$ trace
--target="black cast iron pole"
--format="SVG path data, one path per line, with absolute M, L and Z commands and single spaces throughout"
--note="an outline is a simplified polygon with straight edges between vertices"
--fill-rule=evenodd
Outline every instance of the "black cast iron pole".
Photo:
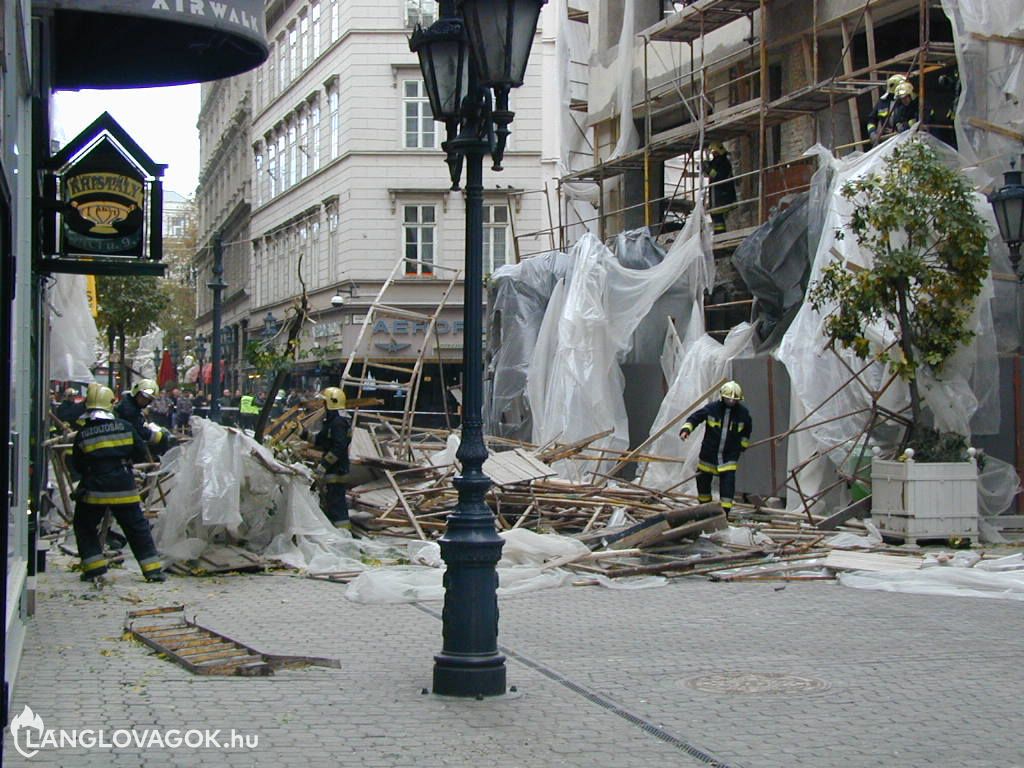
M 443 650 L 434 658 L 433 693 L 460 696 L 492 696 L 506 693 L 506 658 L 497 651 L 498 616 L 496 567 L 504 541 L 496 533 L 494 516 L 484 499 L 491 482 L 481 468 L 488 455 L 482 431 L 482 377 L 483 179 L 482 164 L 489 147 L 480 91 L 473 84 L 467 103 L 468 114 L 461 136 L 449 143 L 466 158 L 466 207 L 463 368 L 464 386 L 461 443 L 457 454 L 463 473 L 453 481 L 459 493 L 456 511 L 448 517 L 446 530 L 440 541 L 441 553 L 447 567 L 444 577 Z
M 221 234 L 214 235 L 213 244 L 213 280 L 207 285 L 213 292 L 211 355 L 212 360 L 211 393 L 209 407 L 209 419 L 215 422 L 220 422 L 221 364 L 221 324 L 222 292 L 226 286 L 222 278 L 223 274 L 223 251 Z

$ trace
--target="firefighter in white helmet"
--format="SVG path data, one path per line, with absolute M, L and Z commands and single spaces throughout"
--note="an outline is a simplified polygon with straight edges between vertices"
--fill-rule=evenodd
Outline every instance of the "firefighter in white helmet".
M 688 416 L 679 433 L 684 441 L 699 424 L 706 424 L 699 456 L 697 478 L 698 499 L 702 504 L 712 501 L 711 491 L 713 478 L 718 476 L 720 503 L 726 514 L 733 506 L 735 490 L 735 476 L 741 454 L 748 448 L 752 427 L 752 421 L 749 411 L 741 402 L 743 398 L 742 388 L 737 381 L 728 381 L 720 387 L 720 399 L 701 408 Z
M 313 445 L 324 452 L 314 472 L 321 495 L 321 500 L 325 515 L 337 528 L 350 528 L 346 494 L 346 482 L 350 470 L 349 449 L 351 438 L 351 422 L 344 414 L 346 399 L 343 389 L 337 387 L 326 387 L 321 394 L 325 404 L 326 412 L 321 429 L 313 438 Z
M 107 572 L 108 564 L 103 552 L 98 531 L 107 509 L 111 511 L 127 538 L 132 551 L 147 581 L 165 581 L 161 562 L 152 538 L 149 524 L 143 513 L 132 467 L 133 461 L 147 461 L 148 455 L 142 439 L 131 425 L 113 414 L 114 394 L 110 388 L 93 383 L 89 385 L 82 424 L 73 443 L 71 463 L 82 477 L 74 493 L 76 501 L 73 523 L 82 569 L 81 579 L 91 581 Z
M 146 421 L 144 412 L 153 402 L 159 391 L 157 383 L 150 379 L 141 379 L 132 386 L 129 394 L 122 397 L 114 410 L 117 417 L 126 421 L 134 428 L 155 453 L 162 453 L 170 446 L 170 434 L 156 423 Z

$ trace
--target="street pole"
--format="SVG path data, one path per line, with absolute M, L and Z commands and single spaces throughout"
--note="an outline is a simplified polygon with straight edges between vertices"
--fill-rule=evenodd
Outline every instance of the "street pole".
M 108 357 L 107 361 L 108 375 L 108 387 L 114 392 L 114 375 L 113 362 L 114 340 L 114 331 L 113 326 L 108 326 L 107 332 L 108 346 Z
M 214 236 L 213 245 L 213 280 L 207 285 L 213 292 L 213 303 L 211 353 L 212 359 L 211 394 L 209 408 L 209 420 L 220 423 L 221 363 L 221 313 L 222 291 L 228 286 L 223 280 L 223 259 L 222 238 L 219 233 Z
M 464 137 L 453 140 L 451 150 L 463 152 L 466 160 L 466 206 L 463 367 L 464 391 L 461 442 L 457 454 L 463 472 L 452 481 L 459 492 L 456 510 L 448 517 L 446 530 L 440 541 L 441 555 L 447 566 L 444 576 L 443 650 L 434 657 L 433 690 L 436 694 L 462 696 L 496 696 L 506 693 L 506 658 L 497 651 L 498 611 L 496 591 L 498 584 L 496 568 L 504 541 L 497 534 L 494 517 L 484 498 L 492 482 L 481 469 L 488 455 L 482 430 L 482 355 L 483 157 L 488 151 L 488 140 L 480 138 L 480 98 L 476 98 L 475 115 L 464 124 Z

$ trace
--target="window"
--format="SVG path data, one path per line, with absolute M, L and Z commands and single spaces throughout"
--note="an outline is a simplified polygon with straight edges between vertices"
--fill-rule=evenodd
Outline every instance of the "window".
M 297 147 L 297 130 L 296 119 L 289 120 L 287 135 L 288 135 L 288 153 L 289 157 L 288 161 L 291 174 L 289 181 L 289 186 L 293 186 L 297 184 L 299 180 L 299 167 Z
M 312 169 L 315 173 L 320 167 L 320 113 L 319 100 L 317 99 L 312 103 L 310 114 L 310 141 L 309 150 L 312 160 Z
M 490 274 L 500 267 L 509 263 L 509 246 L 510 242 L 509 231 L 509 210 L 507 205 L 496 205 L 484 204 L 483 209 L 483 257 L 484 273 Z
M 427 27 L 435 21 L 437 16 L 437 4 L 436 0 L 406 0 L 406 26 L 413 29 L 417 24 Z
M 339 134 L 340 130 L 339 121 L 339 98 L 337 88 L 333 87 L 329 92 L 328 98 L 329 102 L 329 158 L 333 160 L 339 153 Z
M 282 93 L 286 88 L 289 80 L 288 71 L 288 48 L 283 34 L 278 40 L 278 69 L 279 73 L 278 84 L 278 94 Z
M 338 39 L 340 34 L 339 0 L 330 0 L 330 39 L 332 43 Z
M 264 65 L 256 68 L 256 79 L 254 91 L 254 107 L 257 112 L 262 109 L 265 98 L 264 92 L 266 71 Z
M 293 23 L 288 32 L 289 46 L 289 81 L 297 79 L 300 73 L 299 60 L 298 32 L 296 24 Z
M 314 0 L 310 8 L 311 24 L 312 52 L 312 59 L 315 61 L 319 56 L 321 52 L 321 40 L 322 30 L 320 22 L 321 20 L 321 8 L 319 0 Z
M 288 187 L 289 177 L 288 160 L 286 142 L 286 132 L 282 131 L 277 137 L 277 146 L 279 166 L 279 179 L 280 183 L 279 187 L 282 194 Z
M 255 190 L 256 206 L 261 205 L 263 201 L 264 187 L 265 182 L 263 160 L 262 147 L 258 144 L 255 149 L 254 159 L 256 180 Z
M 298 154 L 300 166 L 299 177 L 304 179 L 309 173 L 309 169 L 310 149 L 308 145 L 308 134 L 309 117 L 307 111 L 303 109 L 299 118 Z
M 309 19 L 308 15 L 304 14 L 300 16 L 299 25 L 299 43 L 301 63 L 301 70 L 304 71 L 309 65 L 310 54 L 309 25 Z
M 403 82 L 404 134 L 404 148 L 413 148 L 434 149 L 436 144 L 435 124 L 422 80 L 407 80 Z
M 276 158 L 276 147 L 273 139 L 269 138 L 267 147 L 268 155 L 269 198 L 270 200 L 278 194 L 278 172 Z
M 406 275 L 432 275 L 435 261 L 435 242 L 436 228 L 435 205 L 404 205 L 403 211 L 404 246 L 406 263 L 405 268 Z
M 276 47 L 272 44 L 270 48 L 270 52 L 266 63 L 267 71 L 267 98 L 268 102 L 272 99 L 276 92 L 276 68 L 275 64 L 277 57 Z

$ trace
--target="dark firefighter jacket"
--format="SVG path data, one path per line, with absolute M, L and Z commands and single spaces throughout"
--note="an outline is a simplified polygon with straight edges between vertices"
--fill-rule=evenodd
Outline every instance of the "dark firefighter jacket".
M 98 419 L 89 417 L 88 412 L 82 426 L 76 435 L 72 450 L 72 465 L 82 476 L 76 491 L 76 498 L 85 503 L 104 506 L 135 504 L 141 502 L 132 471 L 132 463 L 149 460 L 145 444 L 130 424 L 119 418 Z
M 351 421 L 337 411 L 328 411 L 324 419 L 321 430 L 317 433 L 314 439 L 314 445 L 325 452 L 320 462 L 325 472 L 324 479 L 328 482 L 343 482 L 344 476 L 348 474 L 350 469 L 349 456 L 349 447 L 351 439 Z
M 153 432 L 144 424 L 146 423 L 142 408 L 137 403 L 134 396 L 127 394 L 118 402 L 113 411 L 117 417 L 127 422 L 131 425 L 144 441 L 149 442 L 153 441 L 154 437 Z
M 749 446 L 749 440 L 752 430 L 752 420 L 748 410 L 741 402 L 728 409 L 722 401 L 718 400 L 707 405 L 691 414 L 683 425 L 682 430 L 692 431 L 703 421 L 706 425 L 699 457 L 699 469 L 709 468 L 718 471 L 736 470 L 740 454 Z

